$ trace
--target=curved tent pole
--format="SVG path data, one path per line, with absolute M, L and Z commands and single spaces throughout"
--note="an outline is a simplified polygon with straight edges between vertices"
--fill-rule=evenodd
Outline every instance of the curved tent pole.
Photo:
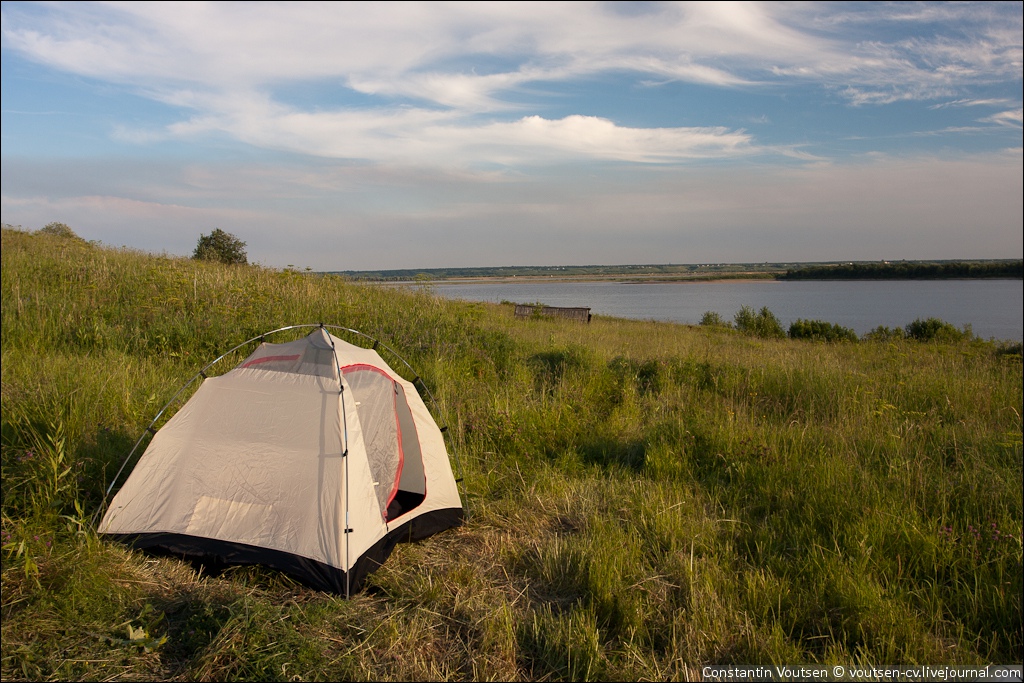
M 374 347 L 382 346 L 407 367 L 414 377 L 413 384 L 418 379 L 435 410 L 438 411 L 437 403 L 429 389 L 420 379 L 419 375 L 404 358 L 388 345 L 360 331 L 336 325 L 326 325 L 322 323 L 308 323 L 281 327 L 251 338 L 233 347 L 205 365 L 180 388 L 155 416 L 140 436 L 124 460 L 104 494 L 103 498 L 92 520 L 94 527 L 105 508 L 110 494 L 131 458 L 139 448 L 147 433 L 155 434 L 154 426 L 171 404 L 194 382 L 201 377 L 206 380 L 206 371 L 237 350 L 257 340 L 263 342 L 267 336 L 290 330 L 306 328 L 337 329 L 362 337 L 372 342 Z M 458 483 L 464 481 L 461 459 L 457 452 L 453 449 L 458 470 Z M 347 424 L 345 449 L 347 453 Z M 335 365 L 338 366 L 337 358 L 335 350 Z M 340 367 L 339 370 L 339 387 L 340 385 Z

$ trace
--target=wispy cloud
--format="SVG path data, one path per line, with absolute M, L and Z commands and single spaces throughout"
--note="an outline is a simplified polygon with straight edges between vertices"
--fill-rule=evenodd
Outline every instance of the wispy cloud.
M 982 122 L 988 123 L 992 123 L 1003 126 L 1020 128 L 1024 123 L 1024 109 L 1018 108 L 1019 109 L 1000 112 L 988 117 L 981 119 Z
M 782 83 L 811 84 L 833 91 L 857 107 L 913 100 L 957 97 L 945 106 L 968 106 L 967 87 L 1021 74 L 1021 35 L 1005 17 L 1020 15 L 1019 8 L 977 10 L 964 6 L 850 6 L 741 3 L 655 3 L 626 8 L 604 3 L 546 3 L 523 5 L 496 3 L 255 3 L 102 3 L 71 3 L 41 7 L 3 6 L 3 45 L 32 60 L 73 73 L 133 87 L 139 94 L 192 112 L 185 118 L 159 131 L 117 127 L 117 137 L 138 142 L 216 132 L 254 145 L 314 155 L 412 163 L 508 164 L 560 162 L 576 158 L 661 163 L 767 152 L 748 132 L 720 127 L 628 127 L 583 111 L 568 116 L 544 117 L 542 99 L 523 104 L 531 88 L 610 74 L 630 74 L 639 86 L 683 82 L 728 89 L 776 87 Z M 315 81 L 340 93 L 350 92 L 372 97 L 373 106 L 303 108 L 274 99 L 277 86 Z M 936 24 L 933 38 L 877 40 L 871 28 L 896 22 Z M 1001 114 L 991 122 L 1012 126 L 1012 116 Z
M 1005 98 L 988 98 L 984 99 L 963 99 L 947 102 L 938 103 L 930 106 L 929 109 L 937 110 L 946 108 L 983 106 L 998 107 L 1006 106 L 1011 104 L 1012 100 Z
M 456 112 L 413 108 L 318 112 L 298 111 L 263 98 L 247 99 L 216 107 L 217 114 L 205 114 L 171 126 L 167 131 L 174 136 L 197 136 L 213 132 L 229 134 L 255 146 L 288 150 L 316 156 L 361 159 L 407 164 L 470 165 L 481 160 L 506 165 L 560 162 L 569 159 L 613 160 L 640 163 L 660 163 L 691 159 L 730 157 L 769 152 L 753 144 L 750 134 L 723 128 L 629 128 L 600 117 L 574 115 L 555 120 L 531 115 L 511 121 L 468 122 Z

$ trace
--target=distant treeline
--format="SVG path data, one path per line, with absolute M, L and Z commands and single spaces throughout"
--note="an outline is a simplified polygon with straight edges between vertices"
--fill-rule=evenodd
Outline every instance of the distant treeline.
M 402 281 L 471 278 L 550 277 L 597 277 L 620 276 L 625 277 L 680 276 L 689 277 L 717 274 L 727 275 L 768 272 L 781 274 L 786 268 L 795 264 L 722 264 L 649 264 L 635 265 L 525 266 L 407 269 L 364 271 L 349 270 L 331 272 L 356 280 Z
M 829 263 L 824 262 L 798 263 L 737 263 L 615 265 L 466 267 L 413 269 L 329 271 L 354 280 L 385 281 L 426 281 L 468 278 L 545 277 L 556 278 L 599 278 L 618 277 L 637 280 L 675 277 L 697 280 L 710 278 L 761 277 L 775 277 L 779 279 L 930 279 L 965 278 L 1022 278 L 1022 261 L 920 261 Z
M 1024 279 L 1024 260 L 1003 261 L 895 262 L 869 262 L 819 265 L 790 269 L 776 277 L 783 280 L 868 279 L 970 279 L 993 278 Z

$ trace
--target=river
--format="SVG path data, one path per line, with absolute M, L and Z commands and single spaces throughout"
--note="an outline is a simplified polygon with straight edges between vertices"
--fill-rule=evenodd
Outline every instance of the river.
M 506 282 L 433 285 L 432 290 L 444 297 L 473 301 L 539 303 L 555 306 L 591 307 L 592 314 L 635 319 L 650 319 L 697 325 L 705 311 L 715 311 L 729 321 L 743 305 L 756 309 L 767 306 L 786 327 L 798 318 L 822 320 L 848 327 L 861 335 L 879 326 L 902 327 L 918 318 L 936 317 L 960 327 L 970 324 L 975 336 L 1016 341 L 1024 340 L 1024 280 L 779 281 L 769 280 L 735 280 L 731 281 L 655 283 L 583 282 Z

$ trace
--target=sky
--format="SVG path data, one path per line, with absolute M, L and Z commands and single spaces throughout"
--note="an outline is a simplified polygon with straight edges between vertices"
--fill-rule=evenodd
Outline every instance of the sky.
M 2 3 L 2 184 L 0 202 L 3 223 L 29 229 L 63 221 L 86 239 L 158 253 L 190 255 L 200 235 L 219 227 L 245 240 L 250 260 L 267 266 L 343 270 L 487 266 L 1023 258 L 1022 79 L 1024 60 L 1022 3 L 556 3 L 165 3 Z

